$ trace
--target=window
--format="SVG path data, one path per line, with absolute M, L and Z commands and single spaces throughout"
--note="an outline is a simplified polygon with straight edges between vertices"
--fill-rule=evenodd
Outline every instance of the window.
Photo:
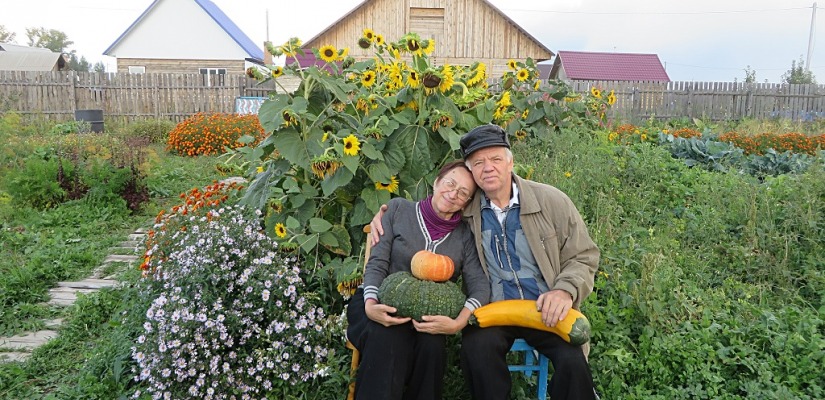
M 199 74 L 203 75 L 203 79 L 204 85 L 209 86 L 219 86 L 224 84 L 224 80 L 226 73 L 226 68 L 199 68 Z
M 445 54 L 446 45 L 444 41 L 445 35 L 445 10 L 442 8 L 423 8 L 411 7 L 409 17 L 409 27 L 408 32 L 417 32 L 422 39 L 435 39 L 436 45 L 435 52 L 432 56 L 437 56 Z
M 128 66 L 128 73 L 133 74 L 144 74 L 145 72 L 145 66 Z

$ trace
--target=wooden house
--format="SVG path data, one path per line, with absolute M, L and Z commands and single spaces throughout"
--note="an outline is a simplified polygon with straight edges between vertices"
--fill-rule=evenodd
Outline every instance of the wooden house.
M 211 0 L 155 0 L 103 53 L 117 58 L 117 72 L 142 73 L 201 73 L 207 80 L 220 79 L 223 74 L 243 74 L 250 65 L 263 65 L 263 51 L 219 8 Z
M 349 54 L 360 60 L 374 57 L 374 49 L 363 50 L 356 44 L 364 29 L 368 28 L 381 35 L 388 41 L 396 41 L 410 31 L 419 34 L 422 39 L 434 39 L 436 44 L 432 59 L 438 64 L 469 65 L 478 60 L 487 64 L 488 78 L 497 78 L 507 70 L 508 59 L 524 60 L 529 57 L 537 61 L 547 60 L 553 57 L 553 52 L 488 1 L 484 0 L 366 0 L 305 43 L 304 48 L 319 48 L 325 45 L 332 45 L 338 48 L 350 48 Z

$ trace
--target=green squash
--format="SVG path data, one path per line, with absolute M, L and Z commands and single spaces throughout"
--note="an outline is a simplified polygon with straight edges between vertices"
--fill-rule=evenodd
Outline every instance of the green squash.
M 397 308 L 396 316 L 403 317 L 410 317 L 420 322 L 423 315 L 441 315 L 456 318 L 464 307 L 466 296 L 455 282 L 436 282 L 421 280 L 415 277 L 409 272 L 396 272 L 386 277 L 379 288 L 378 292 L 379 302 Z

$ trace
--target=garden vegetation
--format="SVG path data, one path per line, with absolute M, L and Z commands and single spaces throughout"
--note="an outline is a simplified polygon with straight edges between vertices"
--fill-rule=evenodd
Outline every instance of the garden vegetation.
M 612 94 L 607 87 L 575 94 L 560 82 L 538 82 L 533 60 L 512 60 L 508 74 L 491 87 L 482 62 L 469 66 L 434 65 L 428 55 L 437 44 L 411 33 L 393 42 L 367 28 L 357 45 L 375 50 L 376 59 L 354 62 L 343 49 L 326 46 L 314 51 L 325 67 L 294 65 L 249 73 L 267 80 L 296 75 L 302 83 L 294 93 L 277 93 L 260 108 L 260 124 L 269 135 L 260 139 L 256 128 L 225 139 L 203 135 L 204 143 L 169 152 L 172 136 L 129 125 L 100 136 L 59 134 L 30 127 L 9 111 L 0 118 L 0 140 L 10 144 L 0 151 L 0 253 L 0 329 L 6 335 L 39 328 L 44 318 L 65 317 L 59 338 L 36 350 L 27 362 L 0 364 L 0 398 L 213 398 L 344 399 L 351 377 L 341 315 L 363 265 L 363 228 L 378 207 L 393 196 L 422 197 L 438 165 L 457 156 L 458 136 L 482 122 L 503 125 L 511 135 L 518 173 L 562 189 L 577 205 L 603 254 L 593 293 L 581 307 L 592 326 L 590 362 L 599 394 L 606 399 L 815 399 L 825 397 L 825 181 L 821 125 L 788 126 L 786 121 L 744 121 L 713 124 L 703 121 L 609 121 L 606 117 Z M 59 280 L 84 277 L 105 255 L 106 248 L 138 225 L 151 228 L 141 262 L 119 273 L 123 286 L 83 297 L 67 311 L 43 306 L 49 287 Z M 456 360 L 460 337 L 452 337 L 445 399 L 468 399 Z M 147 197 L 134 208 L 124 196 L 127 179 L 114 178 L 127 171 Z M 534 398 L 535 381 L 514 374 L 513 399 Z M 303 51 L 297 38 L 269 48 L 274 54 L 294 55 Z M 244 175 L 246 184 L 213 183 L 228 173 Z M 191 155 L 189 149 L 209 146 L 223 155 Z M 125 145 L 143 137 L 144 146 Z M 245 145 L 233 149 L 224 140 Z

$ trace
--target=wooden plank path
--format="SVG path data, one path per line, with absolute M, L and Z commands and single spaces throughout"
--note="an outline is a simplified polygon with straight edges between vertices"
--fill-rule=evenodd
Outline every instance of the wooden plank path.
M 105 258 L 100 266 L 95 269 L 90 277 L 79 281 L 68 281 L 58 282 L 56 287 L 49 290 L 50 298 L 47 304 L 57 307 L 68 307 L 74 304 L 80 293 L 91 294 L 103 288 L 116 287 L 119 283 L 113 274 L 108 276 L 103 276 L 105 271 L 111 271 L 111 265 L 117 263 L 131 266 L 141 257 L 135 254 L 142 252 L 142 242 L 147 232 L 143 229 L 138 229 L 132 233 L 128 235 L 128 240 L 120 243 L 118 246 L 110 248 L 110 254 Z M 43 321 L 46 329 L 34 332 L 25 332 L 21 334 L 7 337 L 0 337 L 0 363 L 7 362 L 21 362 L 27 360 L 31 355 L 32 351 L 59 335 L 59 330 L 62 323 L 62 319 Z

